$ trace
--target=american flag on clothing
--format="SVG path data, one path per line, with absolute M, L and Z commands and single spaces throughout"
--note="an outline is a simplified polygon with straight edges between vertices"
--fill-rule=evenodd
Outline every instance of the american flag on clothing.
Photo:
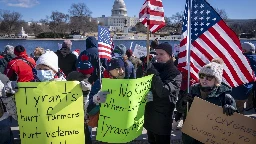
M 111 59 L 112 47 L 112 43 L 109 30 L 108 28 L 100 26 L 98 26 L 98 46 L 99 54 L 99 58 L 102 58 Z
M 243 54 L 239 38 L 236 35 L 226 24 L 217 13 L 210 5 L 209 3 L 204 0 L 192 0 L 191 11 L 191 41 L 190 54 L 190 71 L 191 79 L 198 80 L 198 73 L 201 68 L 206 64 L 210 62 L 214 58 L 219 57 L 223 59 L 225 66 L 224 65 L 223 81 L 233 87 L 253 81 L 253 72 L 246 58 Z M 181 71 L 186 72 L 188 69 L 186 65 L 187 56 L 186 54 L 187 52 L 186 47 L 187 43 L 188 9 L 188 0 L 187 0 L 183 20 L 183 27 L 182 33 L 183 38 L 180 44 L 180 50 L 178 62 L 178 66 Z
M 162 2 L 162 0 L 145 0 L 145 1 L 140 11 L 139 16 L 140 22 L 142 22 L 143 26 L 144 24 L 146 28 L 148 25 L 150 30 L 153 34 L 154 33 L 160 29 L 165 26 L 164 14 L 164 10 Z

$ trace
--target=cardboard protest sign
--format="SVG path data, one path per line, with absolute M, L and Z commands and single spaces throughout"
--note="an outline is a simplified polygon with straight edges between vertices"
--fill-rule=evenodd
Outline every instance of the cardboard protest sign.
M 223 110 L 222 108 L 196 97 L 193 102 L 188 114 L 185 122 L 181 131 L 200 141 L 207 144 L 213 144 L 211 143 L 220 144 L 256 144 L 256 120 L 242 115 L 237 113 L 231 116 L 227 116 L 223 114 Z
M 85 140 L 84 135 L 84 119 L 83 102 L 83 98 L 82 91 L 78 82 L 54 82 L 34 82 L 18 83 L 19 90 L 17 94 L 15 95 L 20 133 L 21 143 L 24 144 L 78 144 L 84 143 Z
M 102 90 L 108 91 L 111 93 L 107 97 L 106 103 L 101 104 L 100 111 L 100 115 L 98 123 L 97 134 L 96 139 L 99 141 L 111 143 L 125 143 L 129 142 L 133 140 L 142 134 L 143 127 L 144 121 L 144 113 L 146 101 L 146 95 L 151 87 L 152 76 L 147 76 L 142 78 L 136 79 L 127 80 L 123 79 L 102 79 Z
M 147 56 L 147 48 L 139 45 L 137 43 L 134 49 L 133 55 L 138 58 L 145 56 Z

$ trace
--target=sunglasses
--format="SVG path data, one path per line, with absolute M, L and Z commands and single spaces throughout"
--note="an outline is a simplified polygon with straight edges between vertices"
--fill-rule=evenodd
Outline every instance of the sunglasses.
M 206 80 L 210 81 L 214 78 L 216 77 L 213 76 L 200 73 L 199 76 L 200 79 L 202 79 L 206 78 Z

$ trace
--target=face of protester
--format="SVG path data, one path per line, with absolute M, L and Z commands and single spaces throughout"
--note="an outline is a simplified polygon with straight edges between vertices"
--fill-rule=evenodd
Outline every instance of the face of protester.
M 117 79 L 123 79 L 125 77 L 125 73 L 123 68 L 117 68 L 115 69 L 114 69 L 110 71 L 109 71 L 111 75 L 112 76 Z
M 49 81 L 53 80 L 56 73 L 56 72 L 49 67 L 45 65 L 41 64 L 40 64 L 36 66 L 37 74 L 38 79 L 42 82 Z
M 172 57 L 165 51 L 161 49 L 156 49 L 157 56 L 156 54 L 156 56 L 157 62 L 161 63 L 165 63 L 171 59 Z
M 71 49 L 69 48 L 61 48 L 61 50 L 60 50 L 63 55 L 64 56 L 65 56 L 70 53 L 71 53 Z
M 199 81 L 202 87 L 214 87 L 216 83 L 216 78 L 214 76 L 208 75 L 201 73 L 199 75 Z

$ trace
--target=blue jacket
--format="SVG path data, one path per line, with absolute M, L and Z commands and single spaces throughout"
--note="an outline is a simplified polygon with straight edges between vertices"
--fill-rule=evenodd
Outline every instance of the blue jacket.
M 81 60 L 81 56 L 84 55 L 85 55 L 89 57 L 89 60 L 94 68 L 94 71 L 92 75 L 92 82 L 95 82 L 99 77 L 100 68 L 99 67 L 99 61 L 97 41 L 95 37 L 88 37 L 86 40 L 86 50 L 85 50 L 80 54 L 78 58 L 76 66 Z M 101 62 L 102 66 L 106 68 L 107 60 L 105 59 L 101 59 Z
M 101 84 L 99 78 L 92 86 L 91 90 L 89 94 L 89 104 L 87 108 L 87 111 L 89 115 L 94 115 L 98 112 L 100 107 L 93 102 L 93 96 L 99 92 L 101 88 Z
M 249 96 L 252 91 L 254 86 L 254 82 L 252 82 L 242 85 L 239 86 L 232 89 L 232 93 L 231 94 L 234 98 L 236 100 L 244 100 L 248 99 Z M 248 54 L 244 54 L 248 60 L 251 67 L 254 72 L 255 75 L 256 72 L 256 55 Z

